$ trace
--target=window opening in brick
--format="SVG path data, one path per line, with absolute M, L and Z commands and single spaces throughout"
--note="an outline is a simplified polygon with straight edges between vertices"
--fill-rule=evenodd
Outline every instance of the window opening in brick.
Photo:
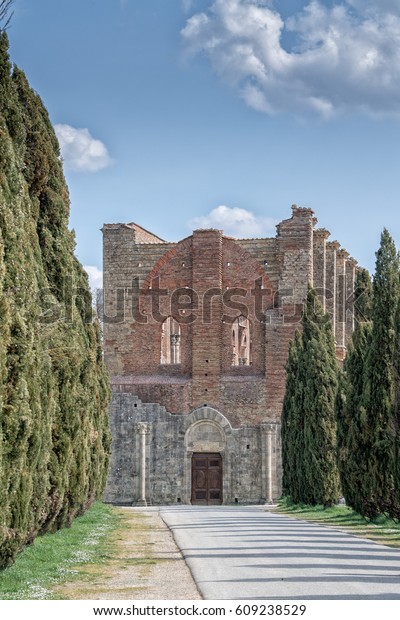
M 161 364 L 181 364 L 181 332 L 180 327 L 177 321 L 171 317 L 169 317 L 162 323 L 161 340 Z
M 232 366 L 250 365 L 251 361 L 250 338 L 250 321 L 243 316 L 239 316 L 232 324 L 232 354 L 231 352 L 232 360 Z

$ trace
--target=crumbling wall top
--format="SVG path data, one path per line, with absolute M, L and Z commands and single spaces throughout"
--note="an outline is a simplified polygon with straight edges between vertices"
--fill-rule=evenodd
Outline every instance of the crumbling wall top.
M 340 244 L 337 240 L 327 241 L 327 248 L 334 250 L 339 250 L 340 246 Z
M 292 212 L 292 217 L 312 217 L 314 222 L 314 220 L 318 221 L 314 217 L 314 212 L 311 208 L 305 207 L 299 207 L 298 205 L 294 204 L 291 206 Z
M 316 236 L 321 239 L 328 239 L 330 235 L 330 232 L 326 229 L 324 228 L 314 229 L 314 236 Z
M 131 223 L 124 223 L 104 224 L 102 229 L 103 235 L 107 230 L 126 229 L 133 231 L 135 239 L 135 243 L 140 244 L 160 244 L 167 243 L 166 241 L 153 233 L 147 230 L 132 221 Z

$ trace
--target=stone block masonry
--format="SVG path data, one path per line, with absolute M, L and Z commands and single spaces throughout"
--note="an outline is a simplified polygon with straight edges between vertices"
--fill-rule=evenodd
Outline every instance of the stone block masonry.
M 136 224 L 104 224 L 104 334 L 105 354 L 114 394 L 110 412 L 113 440 L 113 452 L 106 500 L 117 503 L 258 503 L 279 498 L 281 482 L 280 419 L 285 387 L 285 372 L 289 343 L 300 326 L 303 304 L 310 284 L 316 288 L 321 302 L 331 318 L 335 333 L 338 359 L 343 360 L 354 326 L 353 297 L 356 263 L 338 242 L 330 242 L 328 230 L 317 228 L 313 210 L 292 206 L 292 217 L 278 224 L 276 237 L 269 239 L 234 239 L 215 229 L 199 230 L 178 243 L 168 243 Z
M 209 407 L 202 407 L 187 415 L 171 415 L 159 404 L 143 403 L 133 395 L 125 393 L 115 393 L 110 408 L 113 445 L 110 473 L 105 498 L 106 502 L 124 505 L 141 505 L 190 503 L 192 497 L 191 462 L 193 453 L 221 453 L 223 477 L 221 495 L 224 504 L 245 504 L 266 503 L 268 492 L 271 498 L 278 498 L 280 480 L 266 474 L 267 462 L 275 464 L 279 447 L 279 425 L 233 428 L 227 419 L 217 411 Z

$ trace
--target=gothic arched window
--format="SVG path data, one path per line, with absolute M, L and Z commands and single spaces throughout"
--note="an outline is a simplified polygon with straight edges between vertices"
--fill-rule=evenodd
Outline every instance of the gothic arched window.
M 251 361 L 250 321 L 243 316 L 239 316 L 232 324 L 232 366 L 246 365 L 250 365 Z
M 181 333 L 179 323 L 171 317 L 169 317 L 162 323 L 161 340 L 161 364 L 180 364 L 181 360 L 180 341 Z

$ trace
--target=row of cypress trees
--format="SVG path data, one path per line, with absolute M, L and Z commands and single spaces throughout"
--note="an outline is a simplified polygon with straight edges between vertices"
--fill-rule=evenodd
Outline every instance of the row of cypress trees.
M 58 143 L 46 110 L 38 95 L 31 89 L 23 72 L 9 62 L 7 33 L 0 31 L 0 568 L 10 564 L 19 550 L 41 533 L 69 525 L 74 517 L 85 510 L 104 488 L 110 444 L 107 413 L 109 398 L 109 388 L 102 357 L 101 336 L 98 324 L 92 320 L 90 294 L 86 274 L 74 255 L 74 234 L 68 229 L 69 209 L 68 191 L 63 174 Z
M 396 519 L 400 518 L 400 274 L 399 257 L 389 231 L 383 230 L 380 247 L 377 253 L 376 270 L 372 286 L 368 272 L 362 270 L 358 273 L 355 294 L 356 329 L 342 370 L 337 365 L 331 322 L 323 312 L 314 291 L 310 288 L 302 322 L 302 330 L 291 343 L 287 368 L 287 382 L 282 418 L 283 490 L 294 502 L 331 505 L 337 502 L 342 493 L 347 504 L 368 518 L 373 518 L 380 514 L 386 514 Z
M 364 310 L 358 321 L 345 363 L 337 405 L 338 433 L 338 460 L 344 495 L 348 503 L 363 515 L 371 519 L 382 513 L 400 519 L 399 456 L 399 391 L 400 387 L 399 374 L 400 357 L 399 340 L 400 298 L 400 268 L 399 257 L 393 240 L 386 229 L 382 233 L 380 248 L 377 253 L 376 270 L 373 282 L 372 308 Z

